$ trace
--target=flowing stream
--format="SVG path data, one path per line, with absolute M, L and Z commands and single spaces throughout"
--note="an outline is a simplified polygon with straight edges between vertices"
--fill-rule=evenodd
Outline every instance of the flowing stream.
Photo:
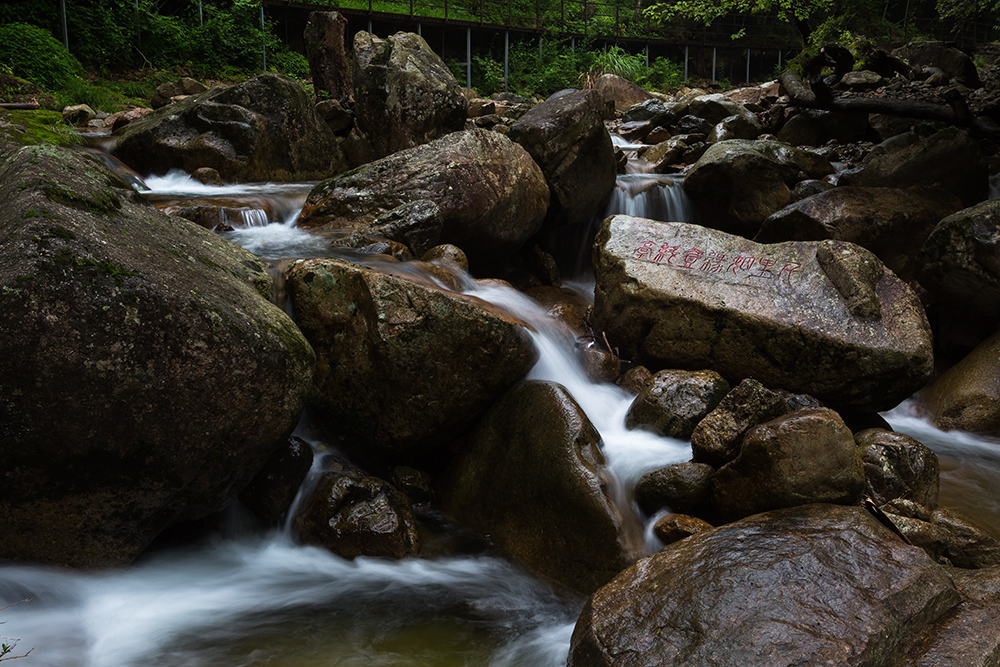
M 123 570 L 84 572 L 25 566 L 0 567 L 0 602 L 33 599 L 4 611 L 3 635 L 20 639 L 17 654 L 35 645 L 32 655 L 17 664 L 52 667 L 209 666 L 562 667 L 582 600 L 561 596 L 517 566 L 492 553 L 457 553 L 395 561 L 361 558 L 350 562 L 317 548 L 296 546 L 286 529 L 241 530 L 237 507 L 227 533 L 192 546 L 157 549 Z M 624 428 L 624 418 L 632 397 L 614 385 L 591 383 L 582 369 L 573 335 L 529 298 L 509 288 L 477 286 L 469 279 L 469 293 L 507 309 L 531 324 L 540 359 L 528 376 L 564 384 L 600 431 L 610 469 L 618 482 L 621 501 L 647 528 L 647 547 L 651 552 L 660 546 L 630 501 L 630 490 L 643 472 L 690 458 L 690 444 Z M 293 258 L 331 256 L 328 240 L 296 229 L 294 220 L 312 184 L 202 186 L 181 173 L 146 180 L 149 198 L 160 205 L 216 196 L 267 202 L 267 206 L 222 235 L 275 264 Z M 894 426 L 934 448 L 942 459 L 942 501 L 1000 527 L 1000 446 L 968 435 L 935 431 L 906 404 L 886 416 Z M 676 177 L 633 173 L 620 178 L 606 213 L 626 213 L 659 219 L 694 221 Z M 593 283 L 584 280 L 569 286 L 593 297 Z

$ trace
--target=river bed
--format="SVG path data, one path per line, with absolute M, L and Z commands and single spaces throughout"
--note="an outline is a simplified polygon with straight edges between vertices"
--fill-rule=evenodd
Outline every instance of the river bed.
M 481 550 L 394 561 L 361 558 L 350 562 L 317 548 L 297 546 L 284 527 L 258 530 L 234 507 L 220 534 L 191 545 L 154 550 L 122 570 L 83 572 L 24 566 L 0 567 L 0 601 L 32 600 L 5 610 L 4 635 L 20 638 L 15 654 L 35 648 L 20 664 L 51 667 L 212 666 L 558 667 L 565 664 L 573 626 L 584 600 L 562 594 L 495 553 Z M 661 546 L 648 533 L 649 519 L 631 505 L 630 490 L 642 472 L 691 458 L 690 444 L 624 428 L 624 417 L 632 397 L 614 385 L 591 383 L 580 365 L 574 338 L 528 298 L 510 289 L 470 287 L 469 293 L 509 310 L 533 325 L 540 359 L 528 377 L 563 383 L 599 429 L 621 501 L 646 531 L 649 552 Z M 955 507 L 1000 530 L 1000 447 L 990 440 L 936 430 L 919 416 L 916 404 L 908 402 L 884 416 L 897 428 L 935 449 L 942 461 L 942 504 Z M 222 235 L 274 263 L 294 258 L 330 256 L 328 241 L 297 229 L 294 219 L 312 184 L 227 186 L 225 196 L 277 199 L 264 223 L 244 225 Z M 676 177 L 630 174 L 620 180 L 607 213 L 626 213 L 664 219 L 693 220 Z M 159 203 L 224 194 L 176 172 L 161 179 L 147 179 L 148 198 Z M 594 285 L 584 277 L 568 285 L 592 299 Z M 327 445 L 313 442 L 319 452 Z

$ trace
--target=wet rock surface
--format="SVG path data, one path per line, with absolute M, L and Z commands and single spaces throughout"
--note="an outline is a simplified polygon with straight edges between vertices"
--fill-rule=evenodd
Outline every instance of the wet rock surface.
M 295 300 L 300 326 L 317 351 L 318 367 L 310 399 L 318 415 L 334 432 L 347 437 L 346 445 L 366 458 L 404 457 L 408 454 L 445 441 L 443 437 L 471 424 L 491 403 L 527 372 L 537 356 L 520 322 L 479 302 L 339 260 L 315 259 L 296 262 L 287 272 L 287 289 Z
M 422 201 L 434 202 L 442 213 L 442 231 L 436 243 L 453 243 L 465 252 L 474 271 L 485 265 L 494 265 L 522 245 L 541 228 L 549 203 L 549 190 L 542 172 L 525 150 L 502 135 L 486 130 L 479 129 L 460 132 L 425 145 L 402 151 L 317 185 L 307 199 L 298 223 L 303 228 L 321 231 L 354 230 L 363 229 L 381 215 L 402 205 Z
M 536 105 L 510 128 L 507 137 L 523 146 L 542 169 L 551 192 L 549 219 L 555 223 L 572 224 L 588 224 L 594 216 L 594 212 L 604 205 L 615 184 L 616 174 L 614 154 L 610 137 L 602 122 L 600 96 L 593 90 L 558 92 L 545 101 Z
M 590 597 L 574 630 L 568 665 L 572 667 L 627 665 L 653 666 L 738 664 L 745 665 L 786 664 L 891 665 L 937 620 L 960 603 L 961 597 L 948 575 L 921 550 L 904 544 L 861 508 L 824 505 L 810 505 L 758 515 L 686 538 L 636 563 Z
M 607 471 L 599 434 L 567 391 L 561 385 L 530 380 L 513 388 L 492 407 L 474 431 L 469 445 L 456 464 L 445 499 L 445 509 L 488 536 L 523 566 L 586 595 L 609 581 L 640 554 L 639 530 L 619 510 Z
M 743 439 L 737 457 L 717 471 L 710 481 L 710 501 L 713 508 L 723 520 L 730 521 L 765 511 L 815 503 L 855 504 L 861 499 L 865 486 L 864 467 L 852 434 L 836 412 L 824 408 L 804 408 L 752 428 Z
M 930 332 L 923 308 L 910 289 L 863 248 L 837 241 L 759 245 L 734 236 L 684 223 L 665 223 L 619 215 L 605 221 L 596 239 L 593 257 L 596 283 L 593 323 L 627 358 L 652 368 L 713 369 L 733 384 L 751 376 L 764 384 L 814 396 L 827 405 L 869 410 L 888 409 L 920 388 L 930 376 L 932 358 Z
M 429 141 L 464 128 L 467 115 L 467 102 L 457 81 L 441 58 L 417 34 L 400 32 L 383 40 L 363 30 L 354 36 L 354 88 L 357 124 L 371 145 L 374 157 L 379 158 Z

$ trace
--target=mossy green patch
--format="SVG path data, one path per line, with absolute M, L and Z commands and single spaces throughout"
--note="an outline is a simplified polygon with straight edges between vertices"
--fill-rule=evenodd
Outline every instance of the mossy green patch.
M 52 201 L 80 210 L 100 215 L 106 215 L 116 212 L 121 209 L 122 204 L 120 198 L 113 192 L 106 190 L 90 195 L 77 193 L 60 184 L 50 182 L 42 189 L 45 196 Z
M 45 110 L 34 110 L 30 111 L 20 110 L 0 110 L 0 143 L 9 142 L 15 145 L 35 145 L 46 143 L 64 147 L 72 147 L 80 144 L 80 137 L 68 129 L 64 124 L 60 112 Z

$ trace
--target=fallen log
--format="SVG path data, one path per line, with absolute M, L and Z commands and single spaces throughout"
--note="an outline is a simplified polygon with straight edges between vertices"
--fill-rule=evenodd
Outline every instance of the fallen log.
M 902 98 L 851 96 L 847 97 L 818 94 L 809 87 L 792 71 L 786 69 L 779 78 L 792 103 L 800 107 L 820 109 L 845 113 L 877 113 L 921 120 L 934 120 L 969 129 L 974 133 L 989 138 L 1000 140 L 1000 127 L 989 119 L 972 115 L 962 95 L 954 89 L 948 90 L 943 97 L 946 104 Z
M 40 108 L 39 102 L 24 102 L 16 103 L 12 102 L 10 103 L 0 103 L 0 108 L 14 110 L 36 110 Z

